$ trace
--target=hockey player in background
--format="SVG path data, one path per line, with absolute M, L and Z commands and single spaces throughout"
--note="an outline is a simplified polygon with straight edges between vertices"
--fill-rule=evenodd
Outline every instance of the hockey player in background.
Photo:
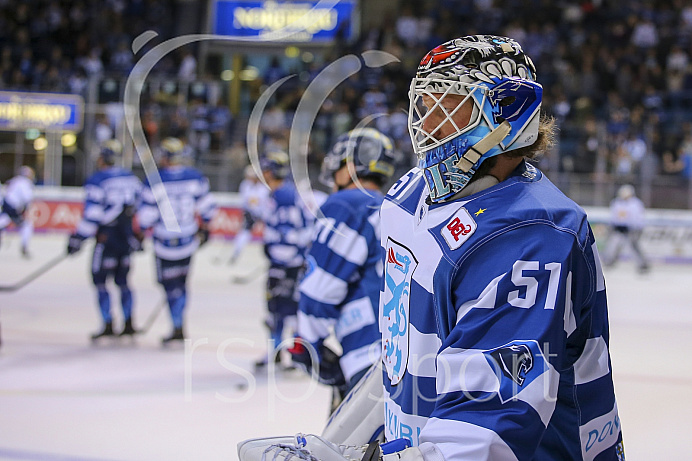
M 633 185 L 626 184 L 621 186 L 618 191 L 617 196 L 610 204 L 610 223 L 611 227 L 604 253 L 604 265 L 613 266 L 617 261 L 624 246 L 630 246 L 637 262 L 638 270 L 642 273 L 649 271 L 649 264 L 647 259 L 640 247 L 639 242 L 645 223 L 645 208 L 643 203 L 636 195 Z
M 239 231 L 234 240 L 234 244 L 233 253 L 228 263 L 232 264 L 236 262 L 242 251 L 252 237 L 252 231 L 256 222 L 263 222 L 263 214 L 267 209 L 267 203 L 269 191 L 265 185 L 258 179 L 252 166 L 248 165 L 244 171 L 244 178 L 241 182 L 239 188 L 239 192 L 242 199 L 243 221 L 243 228 Z
M 91 336 L 92 340 L 115 335 L 111 310 L 111 298 L 106 285 L 108 280 L 112 278 L 119 289 L 124 325 L 118 336 L 131 336 L 136 333 L 133 323 L 133 295 L 127 280 L 130 269 L 131 251 L 140 249 L 140 242 L 135 238 L 133 230 L 133 218 L 141 201 L 142 183 L 132 172 L 116 165 L 123 148 L 117 140 L 111 140 L 104 143 L 97 161 L 97 171 L 85 183 L 85 198 L 83 216 L 76 230 L 69 238 L 67 249 L 68 254 L 74 254 L 80 250 L 85 239 L 95 237 L 95 243 L 91 266 L 92 280 L 97 290 L 99 307 L 103 323 L 103 329 Z
M 373 364 L 380 360 L 380 335 L 377 318 L 382 277 L 382 249 L 380 244 L 379 211 L 383 198 L 381 189 L 393 174 L 395 161 L 392 141 L 374 128 L 361 128 L 341 135 L 323 161 L 320 181 L 334 190 L 320 209 L 324 217 L 318 224 L 308 253 L 306 274 L 301 283 L 297 331 L 299 339 L 291 350 L 293 361 L 312 373 L 312 360 L 316 358 L 319 365 L 316 375 L 322 383 L 334 386 L 338 390 L 332 404 L 333 409 Z M 340 357 L 324 345 L 324 341 L 333 333 L 343 349 Z
M 0 232 L 6 228 L 12 221 L 19 230 L 21 246 L 21 255 L 26 258 L 30 257 L 28 248 L 30 240 L 33 234 L 33 223 L 28 214 L 29 207 L 33 199 L 35 176 L 34 170 L 28 166 L 21 166 L 17 175 L 9 180 L 6 186 L 0 214 Z
M 138 220 L 142 234 L 152 229 L 158 283 L 164 288 L 172 320 L 173 329 L 170 335 L 161 340 L 164 345 L 174 341 L 181 341 L 185 340 L 184 321 L 184 311 L 187 301 L 187 280 L 193 254 L 199 247 L 207 242 L 209 237 L 209 224 L 216 211 L 216 205 L 209 191 L 209 181 L 201 172 L 194 168 L 182 164 L 184 148 L 183 142 L 176 138 L 166 138 L 160 144 L 159 172 L 162 187 L 153 187 L 148 181 L 145 185 L 142 206 L 138 215 Z M 166 197 L 172 209 L 171 221 L 165 223 L 158 205 L 165 206 Z
M 269 261 L 269 267 L 267 275 L 267 304 L 268 314 L 266 322 L 274 348 L 254 364 L 259 369 L 265 367 L 271 359 L 280 364 L 280 352 L 277 348 L 284 338 L 284 329 L 289 329 L 292 323 L 294 330 L 299 296 L 297 285 L 299 276 L 304 264 L 306 250 L 311 238 L 313 218 L 302 203 L 295 185 L 289 176 L 290 170 L 288 154 L 281 151 L 274 151 L 266 154 L 260 161 L 264 179 L 271 191 L 265 216 L 264 241 L 265 254 Z

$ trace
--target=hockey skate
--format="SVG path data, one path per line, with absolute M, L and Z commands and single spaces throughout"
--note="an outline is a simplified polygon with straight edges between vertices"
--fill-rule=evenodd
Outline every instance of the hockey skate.
M 132 322 L 132 318 L 125 320 L 125 324 L 122 331 L 117 335 L 120 337 L 133 337 L 137 332 L 134 328 Z
M 95 342 L 102 338 L 114 337 L 115 335 L 112 326 L 112 324 L 113 323 L 109 322 L 105 324 L 103 330 L 97 333 L 92 334 L 91 337 L 92 342 Z
M 174 328 L 173 332 L 169 336 L 162 339 L 162 345 L 165 346 L 177 342 L 181 342 L 185 340 L 185 338 L 182 327 L 178 328 Z
M 265 354 L 261 359 L 257 360 L 254 364 L 255 371 L 258 372 L 266 370 L 269 364 L 269 359 Z M 282 362 L 280 353 L 277 352 L 274 356 L 274 364 L 280 369 Z

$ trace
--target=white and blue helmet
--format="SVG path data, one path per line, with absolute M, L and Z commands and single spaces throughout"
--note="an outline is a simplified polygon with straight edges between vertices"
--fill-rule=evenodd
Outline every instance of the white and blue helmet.
M 374 128 L 366 127 L 352 130 L 339 136 L 330 150 L 324 157 L 319 178 L 320 182 L 332 188 L 334 184 L 334 174 L 349 161 L 353 162 L 354 169 L 351 173 L 353 181 L 357 177 L 368 177 L 385 182 L 395 173 L 396 156 L 392 140 L 387 136 Z
M 445 43 L 430 51 L 421 62 L 410 89 L 409 127 L 414 149 L 420 160 L 430 192 L 432 202 L 443 202 L 465 188 L 484 160 L 499 154 L 531 145 L 537 140 L 543 87 L 535 81 L 536 75 L 534 64 L 514 39 L 489 35 L 477 35 L 458 38 Z M 465 114 L 470 114 L 470 118 L 459 127 L 462 108 Z

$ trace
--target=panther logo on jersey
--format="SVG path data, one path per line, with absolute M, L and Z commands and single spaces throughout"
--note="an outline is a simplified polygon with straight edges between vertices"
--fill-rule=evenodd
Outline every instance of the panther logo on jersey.
M 409 314 L 410 310 L 409 305 L 412 276 L 417 266 L 418 262 L 410 250 L 389 238 L 386 252 L 387 256 L 384 274 L 385 284 L 382 300 L 382 317 L 380 321 L 380 325 L 383 336 L 382 346 L 383 350 L 383 361 L 392 385 L 396 385 L 403 378 L 408 362 Z
M 486 359 L 495 372 L 499 383 L 498 395 L 503 403 L 508 401 L 517 399 L 522 392 L 532 392 L 527 388 L 532 387 L 532 383 L 536 382 L 542 385 L 544 380 L 536 381 L 541 376 L 552 369 L 551 365 L 546 361 L 537 342 L 533 340 L 525 341 L 517 340 L 494 349 L 485 351 Z M 544 392 L 552 392 L 549 388 Z
M 522 344 L 517 345 L 511 345 L 507 347 L 493 351 L 490 354 L 495 360 L 504 375 L 514 381 L 521 387 L 524 383 L 526 378 L 526 374 L 533 368 L 533 356 L 528 346 Z

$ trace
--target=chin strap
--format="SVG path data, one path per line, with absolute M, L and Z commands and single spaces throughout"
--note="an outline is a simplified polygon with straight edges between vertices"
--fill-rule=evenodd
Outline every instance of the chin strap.
M 489 133 L 474 145 L 469 148 L 454 166 L 465 173 L 468 173 L 483 155 L 488 151 L 500 143 L 511 131 L 511 126 L 509 122 L 505 120 L 496 128 Z

